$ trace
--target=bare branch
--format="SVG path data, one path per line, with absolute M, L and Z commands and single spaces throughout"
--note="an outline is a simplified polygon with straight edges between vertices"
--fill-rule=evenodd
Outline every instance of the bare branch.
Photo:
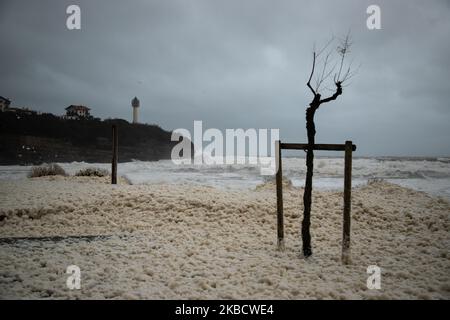
M 319 57 L 322 53 L 323 52 L 328 48 L 330 44 L 334 41 L 335 37 L 333 35 L 331 38 L 317 54 L 317 57 Z
M 320 91 L 319 90 L 320 85 L 324 76 L 325 70 L 327 66 L 329 57 L 331 53 L 328 53 L 325 58 L 324 63 L 323 61 L 323 66 L 322 70 L 321 75 L 320 77 L 317 77 L 316 86 L 316 92 Z
M 316 96 L 316 93 L 310 84 L 310 82 L 313 76 L 315 68 L 316 60 L 316 53 L 314 50 L 313 55 L 313 60 L 311 73 L 307 83 L 307 85 L 312 92 L 314 96 L 315 94 Z
M 355 76 L 358 73 L 361 66 L 360 64 L 356 69 L 352 70 L 352 62 L 349 66 L 346 73 L 343 78 L 342 77 L 341 83 L 343 83 L 349 80 Z
M 323 75 L 325 71 L 323 69 L 322 73 L 322 76 L 320 77 L 317 75 L 315 80 L 316 84 L 316 89 L 315 91 L 311 85 L 311 81 L 313 77 L 315 70 L 317 62 L 317 60 L 322 53 L 327 49 L 334 40 L 334 36 L 332 36 L 330 40 L 318 51 L 316 51 L 316 48 L 314 44 L 313 55 L 313 63 L 311 73 L 307 83 L 308 88 L 309 88 L 314 95 L 316 95 L 319 89 L 320 85 L 323 81 Z M 324 67 L 326 71 L 326 69 L 328 62 L 329 56 L 331 55 L 331 51 L 325 59 Z
M 341 44 L 337 49 L 338 52 L 341 57 L 341 60 L 339 69 L 338 73 L 335 77 L 335 82 L 342 81 L 340 80 L 342 69 L 343 69 L 345 57 L 347 53 L 349 53 L 351 45 L 350 31 L 349 31 L 346 36 L 342 41 L 341 39 Z
M 317 51 L 314 45 L 313 58 L 313 62 L 311 72 L 307 84 L 308 88 L 310 89 L 314 96 L 319 95 L 320 92 L 328 79 L 334 74 L 333 81 L 336 89 L 332 90 L 325 86 L 326 90 L 334 91 L 333 95 L 325 99 L 321 100 L 321 103 L 328 102 L 337 98 L 342 92 L 343 83 L 349 80 L 357 74 L 359 68 L 354 70 L 353 65 L 353 61 L 349 64 L 346 63 L 347 57 L 350 51 L 350 48 L 352 44 L 350 30 L 349 31 L 344 38 L 339 38 L 339 44 L 336 49 L 339 56 L 339 60 L 335 62 L 332 58 L 333 56 L 333 50 L 327 51 L 326 55 L 323 54 L 335 39 L 334 35 L 321 49 Z M 313 79 L 314 85 L 310 85 Z
M 329 76 L 333 73 L 335 68 L 336 68 L 336 63 L 329 71 L 328 68 L 328 64 L 329 66 L 330 59 L 332 52 L 329 52 L 325 58 L 323 65 L 321 74 L 320 78 L 318 77 L 316 85 L 316 92 L 318 92 L 320 91 L 320 87 Z

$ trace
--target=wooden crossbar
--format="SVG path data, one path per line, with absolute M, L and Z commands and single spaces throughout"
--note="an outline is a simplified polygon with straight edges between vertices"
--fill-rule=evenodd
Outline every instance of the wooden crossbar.
M 334 151 L 345 151 L 346 149 L 346 144 L 315 144 L 313 149 L 315 150 Z M 280 143 L 280 148 L 282 149 L 295 150 L 307 150 L 308 148 L 308 144 L 292 143 Z M 352 151 L 356 151 L 356 145 L 352 144 Z

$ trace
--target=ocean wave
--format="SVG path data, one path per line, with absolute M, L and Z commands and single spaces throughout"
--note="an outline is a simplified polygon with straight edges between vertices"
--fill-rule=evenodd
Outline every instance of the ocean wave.
M 246 158 L 246 163 L 241 164 L 193 165 L 176 165 L 170 160 L 163 160 L 152 162 L 138 161 L 119 163 L 118 170 L 119 175 L 127 177 L 133 184 L 162 183 L 192 183 L 229 188 L 251 188 L 267 179 L 261 173 L 261 169 L 259 165 L 251 163 Z M 352 165 L 352 176 L 355 182 L 361 183 L 373 178 L 379 178 L 394 181 L 405 181 L 426 190 L 436 190 L 440 194 L 450 194 L 450 158 L 436 158 L 430 159 L 418 158 L 384 158 L 354 158 Z M 323 158 L 317 157 L 314 163 L 314 181 L 319 185 L 332 185 L 340 186 L 344 173 L 344 158 Z M 283 162 L 283 175 L 295 183 L 303 184 L 306 172 L 306 164 L 304 158 L 297 157 L 284 157 Z M 25 179 L 31 166 L 0 166 L 0 179 L 4 180 Z M 101 168 L 110 169 L 111 164 L 100 164 L 81 162 L 59 163 L 70 175 L 83 168 L 95 166 Z

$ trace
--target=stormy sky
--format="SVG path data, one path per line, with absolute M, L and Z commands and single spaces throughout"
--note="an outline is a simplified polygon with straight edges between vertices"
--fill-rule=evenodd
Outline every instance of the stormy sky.
M 59 114 L 70 104 L 82 104 L 91 107 L 93 115 L 102 118 L 123 118 L 131 121 L 131 99 L 136 95 L 141 101 L 140 122 L 156 123 L 165 129 L 192 128 L 194 120 L 203 120 L 205 128 L 279 128 L 282 141 L 306 142 L 304 110 L 313 97 L 305 85 L 310 71 L 313 45 L 319 47 L 333 36 L 343 36 L 350 28 L 353 40 L 350 57 L 360 68 L 338 99 L 321 107 L 316 115 L 317 143 L 339 143 L 352 139 L 358 146 L 358 155 L 400 155 L 449 156 L 450 149 L 450 2 L 445 0 L 424 1 L 420 0 L 387 1 L 375 0 L 308 1 L 292 0 L 142 0 L 124 1 L 98 0 L 79 1 L 73 0 L 8 1 L 0 0 L 0 95 L 10 98 L 13 105 Z M 81 30 L 67 30 L 66 25 L 66 7 L 74 3 L 81 7 Z M 381 7 L 381 30 L 370 30 L 366 27 L 367 7 L 375 3 Z M 333 93 L 324 89 L 323 96 Z

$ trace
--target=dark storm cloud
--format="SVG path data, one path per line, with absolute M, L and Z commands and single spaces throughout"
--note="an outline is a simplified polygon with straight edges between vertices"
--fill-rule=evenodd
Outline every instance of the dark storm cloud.
M 80 103 L 90 106 L 96 116 L 131 118 L 130 99 L 137 94 L 141 101 L 141 118 L 143 122 L 156 123 L 167 129 L 191 128 L 193 120 L 203 120 L 206 127 L 229 128 L 279 128 L 283 141 L 305 141 L 304 111 L 311 98 L 305 85 L 310 69 L 312 45 L 325 43 L 332 34 L 343 35 L 351 28 L 354 41 L 352 56 L 361 66 L 357 75 L 336 102 L 322 106 L 317 115 L 318 141 L 338 143 L 350 138 L 359 145 L 359 154 L 424 155 L 450 155 L 450 81 L 450 7 L 446 1 L 361 1 L 229 0 L 89 1 L 14 1 L 0 2 L 1 71 L 0 94 L 12 98 L 13 104 L 60 114 L 67 105 Z M 71 4 L 79 4 L 82 12 L 82 31 L 66 30 L 66 7 Z M 366 7 L 375 3 L 381 7 L 382 30 L 369 31 L 366 27 Z

